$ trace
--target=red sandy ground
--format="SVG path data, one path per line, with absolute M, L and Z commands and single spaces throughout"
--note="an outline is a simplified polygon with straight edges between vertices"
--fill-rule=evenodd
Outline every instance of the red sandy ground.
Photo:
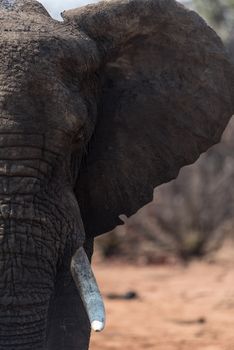
M 212 262 L 195 262 L 186 267 L 178 265 L 172 266 L 135 266 L 131 266 L 113 263 L 94 263 L 94 269 L 102 291 L 104 295 L 111 293 L 124 293 L 130 290 L 134 290 L 139 294 L 139 299 L 133 300 L 110 300 L 105 296 L 107 316 L 107 323 L 106 330 L 102 333 L 92 335 L 91 350 L 141 350 L 145 349 L 166 350 L 234 350 L 234 247 L 221 252 Z

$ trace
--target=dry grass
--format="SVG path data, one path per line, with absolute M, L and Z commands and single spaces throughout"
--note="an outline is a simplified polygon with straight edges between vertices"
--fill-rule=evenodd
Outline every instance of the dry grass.
M 147 349 L 164 350 L 234 350 L 234 334 L 233 330 L 234 320 L 234 271 L 233 267 L 234 257 L 234 248 L 227 244 L 218 254 L 207 261 L 195 262 L 186 267 L 180 265 L 168 266 L 132 266 L 119 263 L 112 264 L 96 262 L 94 267 L 104 295 L 111 293 L 124 293 L 130 290 L 134 290 L 139 294 L 139 299 L 131 300 L 110 300 L 105 298 L 108 319 L 106 330 L 101 334 L 92 335 L 91 350 L 143 350 Z

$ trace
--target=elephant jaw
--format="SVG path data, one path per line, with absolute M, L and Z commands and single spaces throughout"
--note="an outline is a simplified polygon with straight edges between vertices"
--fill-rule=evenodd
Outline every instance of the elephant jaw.
M 92 271 L 90 263 L 86 254 L 83 248 L 81 246 L 76 252 L 72 258 L 71 265 L 71 272 L 75 283 L 78 289 L 89 319 L 90 321 L 91 327 L 95 332 L 99 332 L 103 330 L 105 326 L 105 309 L 102 297 L 97 284 L 96 280 Z

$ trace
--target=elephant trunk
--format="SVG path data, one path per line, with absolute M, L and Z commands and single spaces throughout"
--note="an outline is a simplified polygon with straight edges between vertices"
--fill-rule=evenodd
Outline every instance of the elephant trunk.
M 22 306 L 19 302 L 17 306 L 12 304 L 11 306 L 7 305 L 5 307 L 1 304 L 0 315 L 1 319 L 0 324 L 0 350 L 10 350 L 14 349 L 25 350 L 40 350 L 44 349 L 46 329 L 46 321 L 47 315 L 48 305 L 47 301 L 38 303 L 34 299 L 31 304 L 28 303 Z M 23 298 L 20 295 L 19 298 Z
M 49 186 L 48 178 L 51 179 L 51 170 L 55 171 L 56 162 L 46 156 L 46 151 L 36 146 L 32 148 L 18 145 L 20 136 L 13 141 L 13 137 L 0 135 L 0 146 L 4 143 L 4 147 L 0 149 L 0 350 L 7 350 L 39 350 L 43 349 L 46 335 L 46 323 L 50 299 L 53 292 L 58 262 L 63 253 L 67 235 L 71 230 L 69 226 L 69 217 L 60 203 L 60 195 L 56 181 L 52 181 L 58 192 Z M 30 136 L 27 137 L 26 141 L 30 143 Z
M 22 350 L 35 349 L 43 349 L 43 345 L 45 341 L 46 327 L 46 322 L 50 298 L 52 294 L 54 286 L 54 281 L 56 272 L 53 254 L 51 250 L 49 240 L 46 241 L 43 236 L 47 230 L 42 221 L 30 220 L 24 212 L 22 206 L 15 203 L 15 199 L 1 206 L 2 214 L 0 222 L 1 231 L 0 246 L 0 350 L 18 349 Z M 29 205 L 29 198 L 20 198 L 28 212 L 33 211 L 33 204 Z

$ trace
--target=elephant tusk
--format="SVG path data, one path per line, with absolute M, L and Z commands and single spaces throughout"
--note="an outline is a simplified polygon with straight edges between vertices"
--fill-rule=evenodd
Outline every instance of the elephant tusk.
M 71 263 L 71 272 L 75 283 L 78 289 L 89 319 L 90 321 L 91 327 L 95 332 L 99 332 L 103 330 L 105 326 L 105 309 L 102 297 L 97 284 L 96 280 L 92 271 L 90 263 L 86 254 L 83 248 L 81 246 L 76 252 L 72 258 Z

